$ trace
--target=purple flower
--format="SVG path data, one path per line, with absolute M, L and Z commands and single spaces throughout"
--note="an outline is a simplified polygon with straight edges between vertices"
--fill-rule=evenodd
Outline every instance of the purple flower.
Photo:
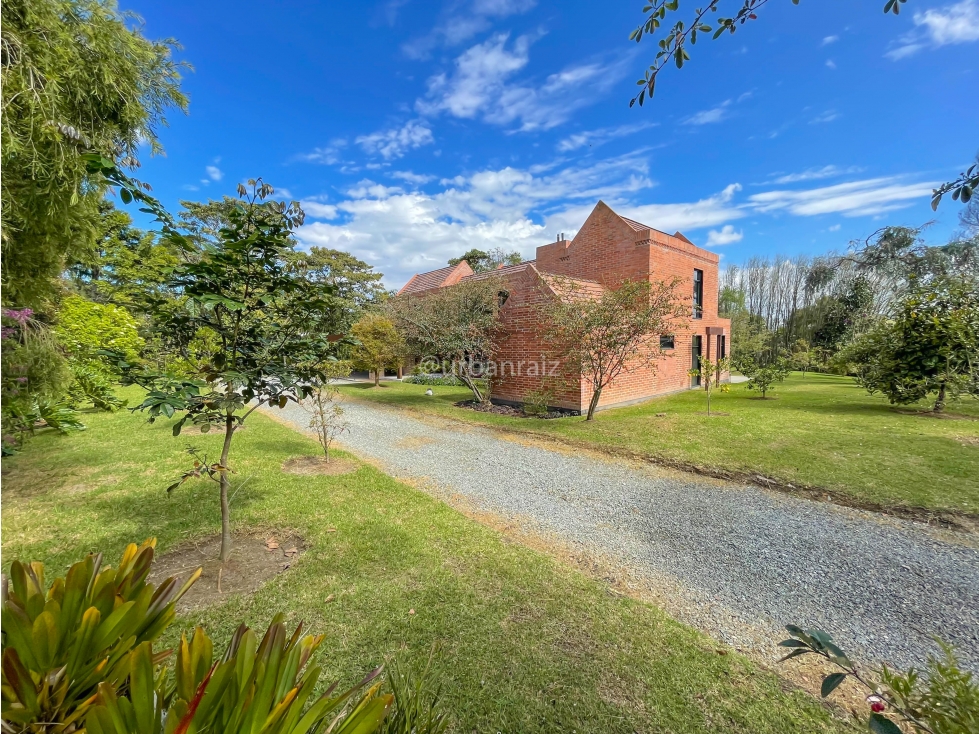
M 22 326 L 26 325 L 26 323 L 33 315 L 33 309 L 27 308 L 18 310 L 14 309 L 4 309 L 1 314 L 18 322 Z
M 0 327 L 0 339 L 7 339 L 12 337 L 17 333 L 17 329 L 13 327 Z

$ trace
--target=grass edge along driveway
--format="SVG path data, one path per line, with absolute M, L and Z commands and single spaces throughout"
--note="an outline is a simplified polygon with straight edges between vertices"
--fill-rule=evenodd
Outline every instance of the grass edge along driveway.
M 707 418 L 705 394 L 697 390 L 682 392 L 626 407 L 601 411 L 590 424 L 577 417 L 543 420 L 482 413 L 453 405 L 472 396 L 465 388 L 435 386 L 433 397 L 425 396 L 426 386 L 389 382 L 378 388 L 359 384 L 343 386 L 340 390 L 350 397 L 507 430 L 526 432 L 597 450 L 636 456 L 696 470 L 750 480 L 762 476 L 781 488 L 823 490 L 844 504 L 918 516 L 936 513 L 958 515 L 974 524 L 979 518 L 979 403 L 971 399 L 950 405 L 947 418 L 937 418 L 922 412 L 927 406 L 890 406 L 882 396 L 870 396 L 849 378 L 830 375 L 794 373 L 764 401 L 744 384 L 731 385 L 728 393 L 714 392 L 711 409 L 719 414 Z
M 732 651 L 672 619 L 652 605 L 610 595 L 602 584 L 543 554 L 520 545 L 368 465 L 341 477 L 282 474 L 280 467 L 287 458 L 318 453 L 315 442 L 256 413 L 236 439 L 232 457 L 237 491 L 231 508 L 237 532 L 297 532 L 309 545 L 297 564 L 253 593 L 180 617 L 168 641 L 195 623 L 203 624 L 215 639 L 226 640 L 240 621 L 263 628 L 278 609 L 328 639 L 318 656 L 326 680 L 350 681 L 394 654 L 420 667 L 435 643 L 441 648 L 434 668 L 459 732 L 839 732 L 845 729 L 818 701 Z M 53 573 L 93 549 L 115 558 L 127 542 L 156 535 L 160 552 L 217 533 L 220 525 L 215 486 L 205 481 L 189 482 L 169 497 L 164 489 L 186 463 L 188 442 L 209 453 L 217 452 L 220 436 L 188 434 L 173 439 L 167 420 L 150 426 L 140 416 L 123 413 L 87 415 L 88 431 L 70 436 L 39 435 L 21 455 L 3 460 L 3 561 L 8 565 L 13 558 L 42 560 Z

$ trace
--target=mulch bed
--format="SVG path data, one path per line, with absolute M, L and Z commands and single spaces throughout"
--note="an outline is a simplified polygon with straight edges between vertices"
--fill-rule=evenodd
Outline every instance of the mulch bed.
M 360 465 L 355 460 L 339 457 L 332 457 L 328 463 L 323 456 L 302 456 L 292 458 L 283 463 L 282 471 L 289 473 L 303 475 L 325 475 L 332 476 L 346 474 L 356 471 Z
M 234 537 L 230 559 L 222 564 L 219 559 L 220 535 L 211 536 L 176 548 L 155 558 L 149 580 L 155 585 L 172 576 L 184 580 L 198 568 L 202 569 L 202 575 L 177 605 L 178 612 L 185 612 L 225 601 L 231 594 L 246 594 L 254 592 L 265 582 L 295 564 L 306 547 L 302 538 L 289 533 L 277 534 L 270 533 L 257 536 L 238 536 Z
M 571 411 L 553 410 L 541 415 L 529 415 L 520 408 L 507 405 L 498 405 L 490 403 L 482 403 L 472 400 L 467 400 L 454 403 L 455 406 L 480 412 L 498 414 L 512 417 L 542 419 L 551 419 L 568 417 L 577 414 Z

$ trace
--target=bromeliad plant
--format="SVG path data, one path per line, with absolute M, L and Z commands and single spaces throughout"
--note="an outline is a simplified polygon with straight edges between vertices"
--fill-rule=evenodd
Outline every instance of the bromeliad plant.
M 127 547 L 117 569 L 103 568 L 101 556 L 90 556 L 71 567 L 67 575 L 46 586 L 43 564 L 14 562 L 3 587 L 2 713 L 2 732 L 87 732 L 91 734 L 177 734 L 215 732 L 227 734 L 368 734 L 380 728 L 395 698 L 390 694 L 379 695 L 379 667 L 347 692 L 336 695 L 336 683 L 315 699 L 312 694 L 321 671 L 311 660 L 324 637 L 303 635 L 301 625 L 289 636 L 280 615 L 274 618 L 262 640 L 244 624 L 236 631 L 223 655 L 215 657 L 212 642 L 200 627 L 180 640 L 172 676 L 163 664 L 171 655 L 170 649 L 154 653 L 153 644 L 175 619 L 174 604 L 198 578 L 199 570 L 181 586 L 171 577 L 157 587 L 146 582 L 153 558 L 155 540 Z
M 65 577 L 46 585 L 44 564 L 13 562 L 2 586 L 2 718 L 4 731 L 49 731 L 48 727 L 38 722 L 49 722 L 51 730 L 68 731 L 80 729 L 92 698 L 101 690 L 122 690 L 126 687 L 134 650 L 157 639 L 175 619 L 174 604 L 200 576 L 198 571 L 181 586 L 171 577 L 157 587 L 145 582 L 153 559 L 155 539 L 138 546 L 129 544 L 116 568 L 102 567 L 102 555 L 90 555 L 72 566 Z
M 163 303 L 154 315 L 161 332 L 168 334 L 178 352 L 187 353 L 196 344 L 212 344 L 212 353 L 195 355 L 199 374 L 179 376 L 129 372 L 129 379 L 149 389 L 145 400 L 133 410 L 147 410 L 150 422 L 182 414 L 173 427 L 174 437 L 191 424 L 208 433 L 213 427 L 225 432 L 220 460 L 212 464 L 219 487 L 222 524 L 221 561 L 229 558 L 232 544 L 229 499 L 229 457 L 234 433 L 254 410 L 263 405 L 285 406 L 290 401 L 298 402 L 309 395 L 312 385 L 323 379 L 322 366 L 333 345 L 316 325 L 330 306 L 331 286 L 306 279 L 295 254 L 292 230 L 303 223 L 304 214 L 296 201 L 289 205 L 268 199 L 274 189 L 259 179 L 237 189 L 241 200 L 229 210 L 217 244 L 202 251 L 200 258 L 176 268 L 169 286 L 184 295 L 178 308 Z M 197 473 L 190 471 L 167 489 L 171 491 Z
M 783 657 L 782 661 L 808 654 L 816 654 L 836 666 L 839 670 L 824 676 L 821 687 L 821 696 L 828 697 L 848 678 L 855 681 L 868 692 L 866 700 L 870 710 L 868 716 L 854 710 L 853 715 L 875 734 L 902 734 L 907 728 L 919 734 L 968 734 L 979 731 L 979 686 L 970 672 L 962 670 L 950 646 L 942 645 L 943 659 L 930 657 L 926 677 L 913 668 L 902 674 L 885 666 L 875 676 L 854 663 L 825 631 L 814 629 L 803 629 L 794 625 L 786 625 L 790 637 L 778 644 L 791 650 Z

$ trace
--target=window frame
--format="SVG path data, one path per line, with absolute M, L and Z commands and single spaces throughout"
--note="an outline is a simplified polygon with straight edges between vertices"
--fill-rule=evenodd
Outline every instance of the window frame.
M 695 319 L 702 319 L 704 311 L 704 270 L 695 268 L 693 278 L 693 300 L 692 317 Z

